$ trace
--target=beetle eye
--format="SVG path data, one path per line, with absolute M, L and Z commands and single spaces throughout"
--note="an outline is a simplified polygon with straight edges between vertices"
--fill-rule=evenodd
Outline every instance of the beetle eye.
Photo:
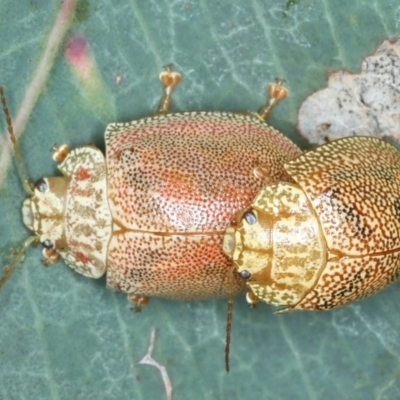
M 42 178 L 35 183 L 35 188 L 41 192 L 46 192 L 48 189 L 48 185 L 44 179 Z
M 241 278 L 245 280 L 249 279 L 251 277 L 251 273 L 247 270 L 243 270 L 239 272 L 240 279 Z
M 48 249 L 52 249 L 54 247 L 54 243 L 50 240 L 48 239 L 46 240 L 41 243 L 43 246 L 44 247 Z
M 248 210 L 243 214 L 243 218 L 249 225 L 253 225 L 257 223 L 257 218 L 253 211 L 252 210 Z

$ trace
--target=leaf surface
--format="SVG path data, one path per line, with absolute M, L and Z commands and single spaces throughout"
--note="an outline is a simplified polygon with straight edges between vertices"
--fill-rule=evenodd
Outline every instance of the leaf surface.
M 33 87 L 35 96 L 24 102 L 49 43 L 49 38 L 62 6 L 73 1 L 21 1 L 2 0 L 0 7 L 0 81 L 5 88 L 10 111 L 14 120 L 21 113 L 27 115 L 19 130 L 21 151 L 29 176 L 34 180 L 57 172 L 49 151 L 55 143 L 76 146 L 92 142 L 104 149 L 103 134 L 108 122 L 132 120 L 149 115 L 158 105 L 161 88 L 157 78 L 162 66 L 171 62 L 183 77 L 174 97 L 173 110 L 256 111 L 265 101 L 265 86 L 277 77 L 285 78 L 291 95 L 274 111 L 270 123 L 301 145 L 306 144 L 295 131 L 297 110 L 308 95 L 324 87 L 327 70 L 346 68 L 357 73 L 363 56 L 372 53 L 385 38 L 394 38 L 400 31 L 400 5 L 392 0 L 347 2 L 343 1 L 222 0 L 217 2 L 78 0 L 65 37 L 41 70 L 42 83 Z M 153 327 L 157 328 L 152 357 L 165 368 L 171 381 L 173 399 L 374 399 L 400 398 L 400 329 L 398 284 L 367 300 L 333 312 L 272 315 L 273 307 L 261 304 L 254 310 L 248 310 L 243 296 L 235 299 L 230 374 L 224 372 L 224 351 L 226 300 L 186 303 L 153 299 L 141 314 L 132 313 L 124 295 L 107 291 L 104 280 L 92 281 L 76 274 L 61 262 L 46 269 L 41 264 L 40 248 L 30 249 L 24 263 L 18 267 L 0 293 L 0 399 L 56 399 L 166 399 L 159 370 L 152 366 L 137 364 L 146 353 Z M 6 257 L 29 236 L 21 221 L 21 204 L 24 197 L 17 165 L 6 144 L 5 121 L 1 118 L 1 163 L 0 211 L 0 251 L 3 267 L 11 261 Z M 65 50 L 70 38 L 83 38 L 88 47 Z M 84 51 L 84 61 L 77 62 L 75 52 Z

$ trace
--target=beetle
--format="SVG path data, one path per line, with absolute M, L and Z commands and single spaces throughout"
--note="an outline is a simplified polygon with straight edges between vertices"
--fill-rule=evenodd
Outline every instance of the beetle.
M 253 305 L 259 300 L 285 307 L 277 312 L 300 310 L 322 311 L 341 306 L 370 295 L 384 288 L 398 279 L 400 274 L 400 153 L 394 146 L 379 139 L 370 137 L 348 137 L 331 142 L 306 152 L 285 164 L 284 168 L 292 181 L 273 183 L 262 188 L 249 207 L 237 213 L 236 223 L 226 229 L 223 245 L 224 251 L 233 261 L 239 275 L 248 285 L 247 301 Z
M 160 76 L 164 91 L 158 111 L 150 117 L 124 123 L 111 123 L 105 131 L 106 157 L 92 144 L 71 150 L 65 145 L 55 149 L 53 155 L 63 176 L 42 178 L 34 184 L 28 179 L 23 167 L 2 88 L 0 93 L 8 127 L 23 177 L 23 185 L 30 197 L 25 200 L 22 207 L 23 223 L 35 234 L 25 242 L 0 283 L 0 288 L 30 244 L 43 243 L 44 265 L 56 263 L 60 256 L 70 268 L 87 277 L 98 278 L 106 273 L 108 288 L 127 293 L 129 300 L 137 304 L 137 311 L 152 296 L 181 300 L 193 300 L 224 296 L 244 290 L 245 284 L 237 275 L 230 281 L 228 272 L 232 263 L 222 250 L 222 241 L 225 228 L 231 223 L 237 210 L 247 206 L 253 197 L 265 184 L 286 179 L 283 164 L 301 153 L 296 145 L 265 122 L 271 110 L 287 93 L 279 81 L 269 87 L 269 99 L 259 113 L 197 112 L 170 113 L 173 92 L 182 77 L 168 66 Z

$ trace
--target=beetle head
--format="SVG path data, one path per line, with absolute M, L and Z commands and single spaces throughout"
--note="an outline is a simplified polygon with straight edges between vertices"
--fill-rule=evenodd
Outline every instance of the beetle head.
M 54 153 L 53 160 L 60 162 L 58 167 L 64 176 L 40 179 L 35 185 L 28 177 L 23 164 L 20 150 L 13 129 L 3 90 L 0 85 L 0 98 L 7 123 L 10 138 L 13 144 L 17 161 L 22 177 L 23 187 L 30 197 L 24 201 L 22 209 L 23 223 L 36 234 L 27 239 L 18 251 L 14 253 L 14 260 L 5 269 L 5 274 L 0 281 L 0 289 L 6 281 L 17 264 L 24 256 L 27 248 L 41 241 L 44 247 L 43 254 L 45 258 L 44 265 L 57 262 L 60 256 L 64 259 L 65 263 L 73 269 L 87 277 L 98 278 L 103 275 L 107 267 L 107 251 L 112 232 L 112 218 L 107 199 L 107 176 L 104 156 L 100 150 L 90 144 L 70 151 L 66 144 L 57 149 L 53 148 Z
M 226 230 L 223 241 L 223 249 L 226 254 L 231 257 L 237 267 L 237 271 L 243 279 L 249 279 L 251 274 L 254 280 L 258 280 L 263 279 L 262 275 L 271 268 L 270 264 L 272 260 L 272 241 L 270 237 L 273 226 L 273 222 L 269 214 L 253 207 L 238 213 L 236 219 L 236 227 L 230 227 Z
M 48 259 L 48 250 L 65 250 L 67 246 L 65 237 L 64 218 L 65 204 L 66 196 L 69 180 L 67 177 L 52 177 L 39 179 L 34 186 L 34 192 L 31 197 L 26 199 L 23 204 L 22 211 L 23 221 L 27 228 L 33 231 L 45 248 L 44 256 Z
M 227 228 L 223 243 L 223 250 L 233 261 L 237 269 L 239 276 L 246 280 L 248 285 L 256 297 L 271 304 L 278 305 L 293 306 L 298 303 L 314 284 L 326 262 L 326 241 L 319 222 L 311 204 L 302 190 L 298 185 L 290 183 L 281 183 L 267 186 L 261 190 L 248 210 L 238 213 L 236 226 Z

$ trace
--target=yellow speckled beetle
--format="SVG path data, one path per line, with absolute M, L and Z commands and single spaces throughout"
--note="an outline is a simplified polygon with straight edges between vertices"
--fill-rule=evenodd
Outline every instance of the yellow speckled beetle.
M 400 262 L 400 153 L 395 147 L 378 139 L 369 137 L 351 137 L 332 142 L 307 152 L 285 164 L 285 168 L 292 181 L 264 186 L 249 207 L 237 214 L 236 224 L 225 231 L 223 250 L 234 262 L 240 277 L 246 281 L 249 291 L 247 298 L 251 304 L 259 299 L 271 304 L 285 307 L 278 312 L 297 310 L 328 310 L 365 297 L 389 285 L 398 279 Z

